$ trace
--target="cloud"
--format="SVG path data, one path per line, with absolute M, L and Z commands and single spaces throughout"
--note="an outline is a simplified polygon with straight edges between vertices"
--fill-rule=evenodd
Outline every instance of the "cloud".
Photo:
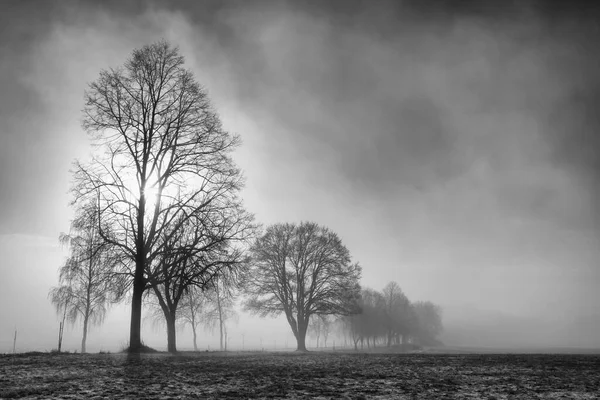
M 43 17 L 27 8 L 13 13 L 16 22 L 4 29 L 20 33 L 18 41 L 1 41 L 0 82 L 13 94 L 0 96 L 0 232 L 39 234 L 53 237 L 68 228 L 70 212 L 67 206 L 71 159 L 87 156 L 87 140 L 79 125 L 85 86 L 97 77 L 100 69 L 122 65 L 133 49 L 162 38 L 179 45 L 188 65 L 207 90 L 227 129 L 240 133 L 244 142 L 235 157 L 248 177 L 243 199 L 261 223 L 314 220 L 338 232 L 364 270 L 364 285 L 379 288 L 396 279 L 412 300 L 432 300 L 444 304 L 473 302 L 510 313 L 546 314 L 592 313 L 587 305 L 597 303 L 598 267 L 598 141 L 596 55 L 597 33 L 582 15 L 565 13 L 566 18 L 536 5 L 504 7 L 501 15 L 477 2 L 461 2 L 463 8 L 442 7 L 437 2 L 378 2 L 379 7 L 365 7 L 363 2 L 262 2 L 177 2 L 125 3 L 53 3 Z

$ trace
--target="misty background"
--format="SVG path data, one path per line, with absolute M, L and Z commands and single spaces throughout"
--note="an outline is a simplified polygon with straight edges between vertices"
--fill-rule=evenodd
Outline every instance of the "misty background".
M 139 2 L 9 1 L 1 3 L 0 27 L 0 352 L 11 352 L 14 329 L 18 330 L 17 351 L 55 348 L 59 321 L 47 295 L 68 252 L 57 243 L 60 232 L 68 232 L 73 213 L 69 207 L 70 167 L 74 158 L 85 158 L 91 148 L 80 125 L 85 86 L 96 79 L 101 69 L 122 65 L 133 49 L 163 38 L 179 46 L 189 68 L 207 91 L 227 130 L 241 134 L 243 143 L 233 156 L 247 177 L 243 197 L 247 208 L 262 223 L 314 221 L 337 232 L 363 270 L 362 286 L 380 290 L 390 281 L 396 281 L 412 301 L 429 300 L 442 306 L 445 332 L 439 338 L 448 345 L 500 347 L 600 347 L 600 217 L 600 147 L 598 142 L 600 86 L 598 44 L 600 35 L 592 10 L 543 6 L 541 2 L 424 1 L 320 2 L 267 1 Z M 242 334 L 247 347 L 294 341 L 285 319 L 260 319 L 241 313 L 238 323 L 229 322 L 230 348 L 241 348 Z M 90 329 L 88 350 L 117 350 L 125 346 L 129 329 L 129 308 L 126 303 L 111 310 L 104 325 Z M 157 349 L 167 346 L 163 330 L 145 322 L 143 340 Z M 80 325 L 65 329 L 64 349 L 78 349 Z M 199 338 L 199 346 L 217 345 L 217 334 Z M 191 347 L 191 333 L 178 336 L 181 349 Z

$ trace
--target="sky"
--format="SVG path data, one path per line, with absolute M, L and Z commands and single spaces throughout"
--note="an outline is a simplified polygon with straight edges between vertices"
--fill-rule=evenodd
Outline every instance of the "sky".
M 55 347 L 58 320 L 46 296 L 58 279 L 57 272 L 67 253 L 58 243 L 58 235 L 68 230 L 73 211 L 69 208 L 72 161 L 88 157 L 91 148 L 81 125 L 84 91 L 102 69 L 121 66 L 135 48 L 164 39 L 178 46 L 198 81 L 205 87 L 226 129 L 239 134 L 244 142 L 234 155 L 245 176 L 244 203 L 259 223 L 314 221 L 337 232 L 363 270 L 362 286 L 378 289 L 395 280 L 411 300 L 430 300 L 443 307 L 446 343 L 498 346 L 538 345 L 600 348 L 600 152 L 598 104 L 600 89 L 597 48 L 600 36 L 593 11 L 557 2 L 427 1 L 262 1 L 119 1 L 3 1 L 0 17 L 0 305 L 0 352 L 12 351 L 14 329 L 19 330 L 18 349 L 48 349 Z M 113 308 L 104 326 L 92 329 L 87 347 L 93 350 L 122 348 L 128 337 L 128 304 Z M 242 313 L 231 329 L 232 341 L 258 344 L 264 329 L 293 341 L 284 319 L 263 321 Z M 144 336 L 151 345 L 167 347 L 164 333 L 145 322 Z M 68 327 L 66 347 L 79 347 L 80 326 Z M 207 332 L 202 345 L 217 345 L 216 336 Z M 179 344 L 190 347 L 189 332 L 183 332 Z

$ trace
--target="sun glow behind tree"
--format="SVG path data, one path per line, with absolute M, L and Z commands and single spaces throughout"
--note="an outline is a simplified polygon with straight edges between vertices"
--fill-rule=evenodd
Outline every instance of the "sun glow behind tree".
M 106 241 L 119 249 L 129 260 L 123 264 L 123 272 L 130 275 L 132 286 L 132 307 L 130 337 L 130 351 L 136 352 L 141 349 L 141 317 L 143 292 L 153 285 L 163 283 L 154 281 L 154 272 L 174 241 L 180 236 L 182 227 L 194 222 L 211 222 L 211 214 L 223 214 L 222 210 L 229 210 L 232 214 L 225 217 L 234 225 L 230 233 L 244 232 L 243 227 L 238 230 L 236 224 L 248 224 L 252 217 L 244 212 L 238 193 L 244 183 L 241 173 L 229 155 L 239 144 L 239 137 L 223 130 L 219 119 L 211 106 L 206 93 L 189 71 L 183 68 L 184 61 L 177 49 L 162 41 L 134 51 L 129 61 L 121 68 L 102 71 L 98 80 L 92 83 L 87 92 L 83 126 L 92 137 L 97 151 L 89 163 L 75 163 L 73 192 L 76 204 L 93 197 L 99 206 L 99 232 Z M 112 227 L 109 231 L 102 229 L 104 225 Z

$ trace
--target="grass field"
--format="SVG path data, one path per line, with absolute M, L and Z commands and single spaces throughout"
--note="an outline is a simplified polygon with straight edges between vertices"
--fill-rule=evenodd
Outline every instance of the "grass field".
M 595 399 L 600 395 L 600 355 L 541 355 L 445 354 L 283 353 L 185 353 L 175 356 L 164 353 L 146 354 L 136 357 L 119 354 L 67 354 L 27 353 L 0 356 L 0 398 L 112 399 L 117 398 L 175 399 L 180 398 L 336 398 L 364 399 L 369 398 L 420 399 L 448 398 L 453 399 Z

